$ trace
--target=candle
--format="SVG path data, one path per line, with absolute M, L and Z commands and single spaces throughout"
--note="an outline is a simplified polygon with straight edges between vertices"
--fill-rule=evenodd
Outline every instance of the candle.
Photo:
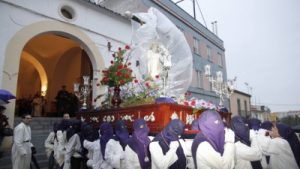
M 79 85 L 81 84 L 77 83 L 74 83 L 74 92 L 78 92 L 79 90 Z
M 89 78 L 91 77 L 87 76 L 83 76 L 84 81 L 84 85 L 89 85 Z

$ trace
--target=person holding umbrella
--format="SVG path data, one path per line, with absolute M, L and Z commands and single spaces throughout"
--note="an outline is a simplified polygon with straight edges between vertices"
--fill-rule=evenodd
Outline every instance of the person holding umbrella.
M 0 108 L 0 147 L 1 149 L 2 142 L 4 138 L 6 135 L 4 133 L 4 129 L 8 127 L 9 127 L 8 118 L 3 114 L 6 109 L 5 107 L 1 105 Z M 3 153 L 0 149 L 0 158 L 2 157 L 2 153 Z

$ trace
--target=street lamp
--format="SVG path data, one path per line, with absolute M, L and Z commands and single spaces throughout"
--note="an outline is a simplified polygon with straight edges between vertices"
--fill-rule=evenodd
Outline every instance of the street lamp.
M 82 97 L 83 99 L 83 101 L 81 109 L 87 109 L 87 99 L 90 94 L 90 93 L 92 90 L 92 83 L 89 81 L 90 77 L 88 76 L 83 76 L 83 79 L 84 81 L 82 86 L 80 83 L 74 83 L 74 92 L 76 96 L 77 96 L 80 101 L 81 99 Z
M 218 95 L 220 99 L 219 106 L 223 107 L 224 97 L 225 97 L 229 98 L 232 94 L 234 90 L 234 83 L 236 79 L 232 80 L 223 81 L 223 73 L 220 71 L 216 72 L 216 77 L 213 77 L 211 74 L 211 69 L 210 65 L 205 65 L 205 75 L 208 80 L 212 83 L 212 90 Z

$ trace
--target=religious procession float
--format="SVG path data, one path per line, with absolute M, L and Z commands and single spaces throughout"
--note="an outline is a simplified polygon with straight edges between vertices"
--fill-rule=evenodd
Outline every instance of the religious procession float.
M 112 53 L 111 65 L 106 69 L 102 71 L 102 76 L 100 79 L 99 86 L 107 85 L 107 92 L 96 98 L 101 100 L 102 104 L 101 107 L 93 111 L 80 112 L 77 117 L 86 122 L 94 123 L 97 127 L 101 122 L 113 122 L 119 119 L 125 120 L 130 132 L 132 124 L 135 119 L 142 118 L 146 121 L 150 129 L 151 133 L 156 133 L 161 131 L 171 119 L 181 119 L 186 125 L 186 133 L 192 132 L 191 125 L 194 119 L 197 119 L 202 112 L 207 109 L 217 109 L 219 108 L 210 102 L 190 97 L 190 94 L 186 93 L 191 83 L 192 79 L 193 60 L 190 48 L 182 32 L 164 15 L 158 10 L 154 8 L 150 8 L 147 13 L 138 13 L 132 14 L 127 11 L 125 15 L 132 19 L 133 34 L 132 39 L 132 44 L 118 49 Z M 219 111 L 225 123 L 230 120 L 231 113 Z

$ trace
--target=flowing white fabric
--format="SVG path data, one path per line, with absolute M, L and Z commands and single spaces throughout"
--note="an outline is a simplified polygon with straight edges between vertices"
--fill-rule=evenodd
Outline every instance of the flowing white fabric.
M 113 140 L 115 139 L 110 139 L 106 145 L 105 154 L 105 162 L 106 162 L 110 165 L 105 167 L 109 168 L 112 167 L 110 168 L 120 169 L 124 167 L 125 165 L 125 154 L 122 147 L 119 142 L 120 141 Z
M 78 134 L 74 134 L 67 142 L 65 146 L 66 150 L 65 152 L 64 165 L 63 169 L 71 169 L 71 157 L 80 158 L 81 156 L 79 152 L 83 151 L 82 150 L 80 139 L 79 135 Z
M 252 169 L 251 162 L 249 161 L 260 161 L 262 158 L 262 153 L 258 145 L 257 138 L 255 135 L 251 140 L 251 145 L 250 147 L 244 144 L 239 141 L 235 143 L 236 156 L 235 165 L 235 169 Z
M 52 132 L 50 132 L 47 138 L 44 143 L 46 154 L 48 159 L 50 156 L 52 151 L 54 151 L 54 138 L 55 134 L 52 130 Z
M 207 141 L 200 143 L 196 152 L 197 166 L 198 169 L 233 169 L 234 167 L 234 158 L 235 150 L 234 143 L 225 143 L 224 147 L 224 151 L 223 155 L 216 151 L 214 149 Z
M 64 163 L 65 153 L 66 153 L 65 149 L 66 139 L 66 135 L 65 131 L 63 132 L 60 130 L 58 130 L 56 134 L 56 138 L 54 142 L 54 157 L 56 161 L 59 165 L 60 166 L 62 166 Z
M 142 80 L 144 76 L 157 74 L 163 76 L 163 68 L 168 68 L 168 74 L 166 90 L 166 96 L 173 96 L 178 97 L 186 92 L 192 80 L 192 53 L 183 33 L 162 13 L 158 9 L 151 7 L 147 13 L 136 13 L 135 16 L 136 16 L 147 23 L 141 25 L 133 21 L 132 24 L 133 28 L 132 45 L 132 50 L 130 54 L 131 58 L 130 59 L 132 63 L 136 63 L 138 60 L 139 66 L 134 65 L 132 66 L 133 72 L 138 80 Z M 153 55 L 148 55 L 152 53 Z
M 270 155 L 270 168 L 273 169 L 281 169 L 285 168 L 292 169 L 299 169 L 292 151 L 290 146 L 288 142 L 284 139 L 280 138 L 275 138 L 271 139 L 268 150 L 268 152 Z
M 84 140 L 83 144 L 84 148 L 85 148 L 90 152 L 87 154 L 91 154 L 87 157 L 89 157 L 89 161 L 88 159 L 87 164 L 88 167 L 92 167 L 92 169 L 100 169 L 100 167 L 103 161 L 102 155 L 100 151 L 100 140 L 98 139 L 92 142 L 85 140 Z
M 171 141 L 170 144 L 170 149 L 166 153 L 164 156 L 162 149 L 157 141 L 153 142 L 150 143 L 149 148 L 151 155 L 151 159 L 152 161 L 151 166 L 152 164 L 152 169 L 166 169 L 168 168 L 179 159 L 176 153 L 178 146 L 179 148 L 179 144 L 180 144 L 182 148 L 185 155 L 186 157 L 188 153 L 190 155 L 191 155 L 187 149 L 185 143 L 182 139 L 180 139 L 178 144 L 178 141 Z
M 22 121 L 20 124 L 15 127 L 14 132 L 13 144 L 12 151 L 12 157 L 13 169 L 30 169 L 31 155 L 31 147 L 33 146 L 31 142 L 31 130 L 30 126 L 25 124 Z

